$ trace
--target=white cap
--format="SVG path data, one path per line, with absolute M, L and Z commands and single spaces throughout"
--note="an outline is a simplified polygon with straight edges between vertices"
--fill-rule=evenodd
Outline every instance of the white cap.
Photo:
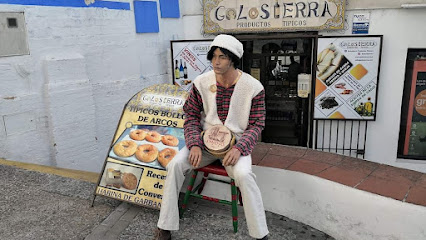
M 228 50 L 234 54 L 235 54 L 240 60 L 243 55 L 243 44 L 238 40 L 234 37 L 230 35 L 221 34 L 217 36 L 216 36 L 210 46 L 210 49 L 214 46 L 220 47 Z

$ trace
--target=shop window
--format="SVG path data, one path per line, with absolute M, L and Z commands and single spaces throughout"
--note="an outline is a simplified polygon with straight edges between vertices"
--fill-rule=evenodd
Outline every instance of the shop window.
M 8 27 L 11 28 L 16 28 L 18 27 L 17 23 L 17 19 L 15 18 L 7 18 Z
M 398 149 L 398 157 L 403 158 L 426 160 L 426 49 L 409 49 L 407 54 L 405 79 L 402 105 L 401 112 L 401 119 Z

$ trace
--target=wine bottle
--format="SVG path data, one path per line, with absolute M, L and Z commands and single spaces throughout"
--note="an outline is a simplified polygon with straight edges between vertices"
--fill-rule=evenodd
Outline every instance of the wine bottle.
M 278 2 L 278 0 L 275 1 L 274 10 L 274 18 L 279 18 L 280 12 L 280 6 Z
M 184 62 L 184 70 L 183 68 L 184 74 L 184 79 L 187 79 L 188 78 L 188 74 L 187 69 L 186 62 Z
M 174 61 L 176 62 L 174 71 L 175 79 L 179 79 L 180 77 L 180 71 L 178 65 L 178 60 Z
M 362 116 L 364 115 L 364 105 L 362 102 L 357 106 L 356 111 L 357 113 Z
M 182 59 L 180 59 L 180 66 L 179 69 L 181 78 L 182 77 L 184 76 L 184 69 L 182 63 Z

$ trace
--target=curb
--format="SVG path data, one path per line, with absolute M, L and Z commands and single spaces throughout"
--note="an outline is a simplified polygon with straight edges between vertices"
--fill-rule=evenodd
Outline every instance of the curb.
M 0 164 L 15 167 L 32 171 L 35 171 L 44 173 L 51 174 L 83 181 L 94 183 L 97 183 L 99 177 L 99 173 L 98 173 L 76 170 L 62 168 L 47 166 L 20 162 L 7 160 L 0 158 Z
M 127 203 L 123 202 L 99 225 L 93 229 L 90 235 L 86 236 L 85 240 L 100 240 L 98 239 L 109 240 L 118 239 L 122 231 L 126 229 L 137 215 L 141 209 L 135 206 L 133 206 Z

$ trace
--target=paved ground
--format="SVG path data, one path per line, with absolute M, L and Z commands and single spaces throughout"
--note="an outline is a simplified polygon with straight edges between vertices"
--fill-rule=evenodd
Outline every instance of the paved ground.
M 102 197 L 97 197 L 94 206 L 90 206 L 95 184 L 84 181 L 61 177 L 56 175 L 24 170 L 10 166 L 0 165 L 0 186 L 3 191 L 0 197 L 0 239 L 12 240 L 17 239 L 77 239 L 96 240 L 119 239 L 123 240 L 132 239 L 152 239 L 159 211 L 120 202 Z M 251 239 L 248 234 L 243 212 L 241 207 L 239 214 L 240 218 L 238 233 L 233 234 L 229 206 L 204 201 L 197 199 L 189 203 L 189 208 L 181 222 L 181 230 L 172 233 L 173 239 L 204 239 L 208 240 L 221 239 Z M 267 212 L 267 219 L 270 232 L 270 239 L 285 240 L 307 240 L 311 239 L 320 240 L 333 238 L 315 229 L 282 216 Z
M 115 209 L 120 203 L 115 201 L 105 200 L 100 201 L 94 208 L 90 207 L 89 197 L 93 192 L 94 185 L 90 183 L 37 172 L 27 171 L 12 167 L 0 165 L 0 187 L 2 191 L 0 198 L 0 239 L 83 239 Z

